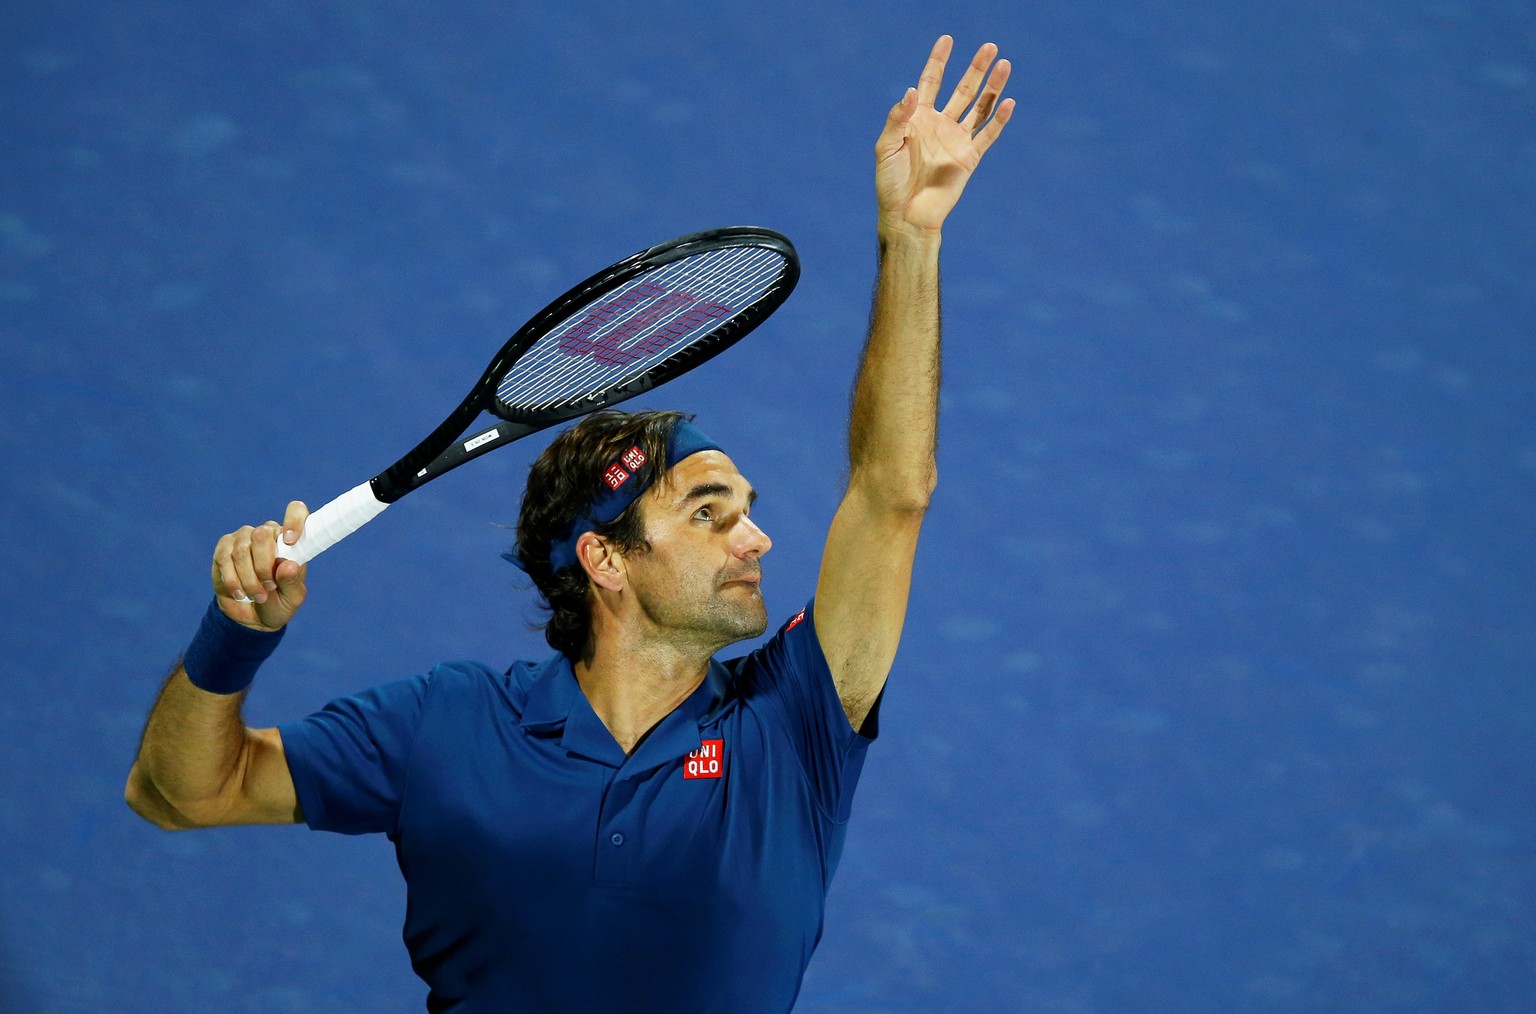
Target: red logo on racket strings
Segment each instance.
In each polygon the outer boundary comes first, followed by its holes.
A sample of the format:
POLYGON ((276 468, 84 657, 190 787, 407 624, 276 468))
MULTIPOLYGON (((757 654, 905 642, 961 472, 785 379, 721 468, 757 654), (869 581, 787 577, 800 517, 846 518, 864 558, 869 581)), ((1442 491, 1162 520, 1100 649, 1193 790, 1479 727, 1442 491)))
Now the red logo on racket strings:
POLYGON ((682 291, 672 291, 652 283, 642 283, 632 287, 611 300, 588 309, 585 316, 561 336, 558 346, 561 352, 571 356, 588 356, 603 366, 629 365, 662 351, 703 324, 726 317, 732 312, 731 308, 703 300, 682 291))
POLYGON ((702 740, 699 748, 689 753, 684 763, 684 779, 717 779, 722 777, 723 767, 723 739, 702 740))
POLYGON ((604 481, 613 490, 619 489, 629 477, 629 473, 617 462, 608 467, 603 474, 604 481))

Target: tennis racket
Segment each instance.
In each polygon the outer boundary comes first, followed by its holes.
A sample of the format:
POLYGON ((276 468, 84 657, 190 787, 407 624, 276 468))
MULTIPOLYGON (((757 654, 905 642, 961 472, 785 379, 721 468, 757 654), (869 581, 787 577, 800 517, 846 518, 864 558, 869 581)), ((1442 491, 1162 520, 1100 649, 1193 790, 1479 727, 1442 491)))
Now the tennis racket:
POLYGON ((345 492, 310 515, 299 540, 291 546, 279 541, 277 556, 306 563, 341 541, 407 494, 472 459, 535 432, 637 396, 709 360, 751 332, 783 303, 799 280, 799 260, 788 238, 765 228, 737 227, 690 234, 633 254, 585 280, 548 305, 506 341, 462 403, 423 441, 383 472, 345 492), (483 412, 495 417, 494 424, 471 436, 464 436, 483 412))

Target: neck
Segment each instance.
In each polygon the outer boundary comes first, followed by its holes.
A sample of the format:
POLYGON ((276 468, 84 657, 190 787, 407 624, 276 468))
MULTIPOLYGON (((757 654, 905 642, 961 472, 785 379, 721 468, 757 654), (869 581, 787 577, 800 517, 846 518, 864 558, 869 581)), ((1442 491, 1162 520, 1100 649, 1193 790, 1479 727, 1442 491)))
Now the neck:
POLYGON ((628 756, 647 734, 692 694, 706 678, 712 653, 693 646, 670 645, 653 638, 626 638, 621 631, 608 631, 602 636, 594 636, 582 658, 572 666, 580 687, 598 717, 628 756))

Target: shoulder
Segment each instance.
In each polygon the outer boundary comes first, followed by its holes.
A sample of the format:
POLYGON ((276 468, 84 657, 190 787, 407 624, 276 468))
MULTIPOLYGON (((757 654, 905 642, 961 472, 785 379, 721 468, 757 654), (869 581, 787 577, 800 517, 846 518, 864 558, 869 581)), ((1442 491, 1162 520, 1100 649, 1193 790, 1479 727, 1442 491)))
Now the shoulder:
POLYGON ((791 673, 816 680, 823 674, 830 680, 830 671, 815 630, 814 615, 814 599, 788 617, 769 640, 748 654, 723 663, 733 682, 749 683, 754 680, 772 679, 791 673))
POLYGON ((495 704, 508 707, 520 717, 527 704, 530 695, 545 677, 558 668, 564 656, 556 654, 543 660, 521 660, 504 669, 497 669, 482 662, 469 660, 454 660, 438 663, 424 679, 432 686, 431 695, 436 701, 461 703, 472 700, 482 704, 495 704))
POLYGON ((490 684, 505 683, 514 669, 525 664, 520 662, 505 672, 499 672, 485 663, 469 660, 452 660, 439 663, 423 678, 429 683, 448 689, 470 689, 490 684))
POLYGON ((436 687, 435 694, 477 694, 494 693, 514 701, 523 701, 542 675, 558 660, 557 656, 540 662, 526 661, 513 662, 508 668, 498 668, 468 658, 436 663, 423 679, 436 687))

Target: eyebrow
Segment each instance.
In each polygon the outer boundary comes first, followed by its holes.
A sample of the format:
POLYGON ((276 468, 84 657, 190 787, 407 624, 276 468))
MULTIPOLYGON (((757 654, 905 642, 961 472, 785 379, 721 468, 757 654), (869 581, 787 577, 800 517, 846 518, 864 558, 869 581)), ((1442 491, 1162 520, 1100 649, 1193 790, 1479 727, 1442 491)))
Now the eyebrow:
MULTIPOLYGON (((699 484, 693 487, 683 496, 676 501, 677 507, 682 507, 695 500, 717 497, 730 497, 734 491, 730 485, 724 483, 715 482, 699 484)), ((758 497, 757 490, 749 485, 747 497, 748 506, 753 505, 758 497)))

